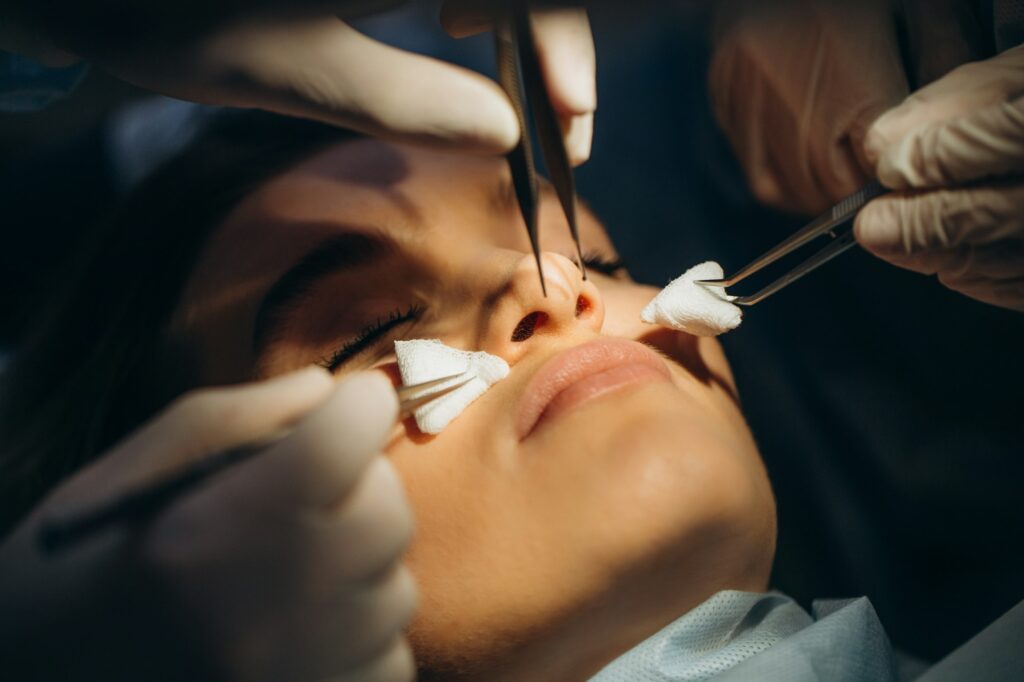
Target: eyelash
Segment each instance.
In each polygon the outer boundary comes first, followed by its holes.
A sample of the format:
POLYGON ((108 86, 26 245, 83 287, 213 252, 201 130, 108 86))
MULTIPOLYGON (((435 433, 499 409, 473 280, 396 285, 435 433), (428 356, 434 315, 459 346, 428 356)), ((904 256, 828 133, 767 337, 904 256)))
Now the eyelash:
POLYGON ((583 253, 583 258, 584 264, 588 270, 592 270, 608 276, 613 276, 625 270, 626 268, 624 261, 617 257, 611 258, 597 252, 592 252, 583 253))
POLYGON ((391 330, 405 323, 419 318, 423 311, 422 306, 412 305, 405 309, 397 308, 389 313, 385 318, 379 318, 373 323, 363 328, 353 340, 347 342, 330 356, 320 363, 324 368, 333 373, 345 362, 371 346, 391 330))

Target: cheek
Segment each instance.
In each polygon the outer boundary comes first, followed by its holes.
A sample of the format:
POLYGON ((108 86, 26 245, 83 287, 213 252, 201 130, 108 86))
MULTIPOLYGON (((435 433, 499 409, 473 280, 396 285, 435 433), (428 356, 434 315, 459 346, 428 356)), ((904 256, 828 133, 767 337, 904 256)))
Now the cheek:
POLYGON ((640 320, 641 311, 658 292, 657 288, 594 277, 600 292, 605 309, 605 319, 602 330, 604 334, 629 338, 637 338, 650 331, 653 327, 644 323, 640 320))

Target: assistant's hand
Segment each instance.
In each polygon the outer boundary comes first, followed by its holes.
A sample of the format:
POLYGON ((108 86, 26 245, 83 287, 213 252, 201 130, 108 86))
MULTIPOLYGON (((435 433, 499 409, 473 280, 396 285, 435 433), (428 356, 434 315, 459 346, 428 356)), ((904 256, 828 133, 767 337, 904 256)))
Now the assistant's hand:
MULTIPOLYGON (((172 96, 204 103, 257 108, 318 120, 395 140, 483 153, 502 153, 514 146, 520 134, 510 102, 496 83, 470 70, 384 45, 365 36, 344 22, 345 18, 401 4, 395 0, 264 0, 247 4, 228 0, 180 0, 174 3, 139 0, 0 0, 0 14, 6 21, 0 29, 0 46, 53 62, 82 57, 130 83, 172 96)), ((585 14, 577 12, 574 20, 537 33, 543 50, 558 59, 544 59, 555 102, 565 112, 592 113, 596 103, 580 100, 575 93, 593 87, 593 49, 585 14), (566 58, 578 54, 585 56, 589 44, 591 61, 566 58)), ((589 152, 589 135, 577 132, 567 137, 573 158, 581 162, 589 152)))
POLYGON ((730 0, 718 4, 714 46, 709 74, 709 87, 715 115, 734 151, 756 198, 778 209, 808 214, 818 213, 857 189, 868 180, 870 167, 861 154, 863 139, 873 120, 908 94, 888 1, 849 2, 845 0, 730 0))
MULTIPOLYGON (((0 548, 0 631, 6 662, 15 653, 37 669, 18 679, 101 678, 165 679, 167 669, 204 661, 225 678, 245 680, 339 680, 396 681, 413 679, 413 664, 401 631, 414 610, 413 580, 399 562, 411 533, 411 515, 395 472, 379 451, 397 415, 397 400, 386 377, 378 373, 357 375, 337 387, 323 370, 307 370, 262 384, 198 392, 181 400, 47 498, 0 548), (55 557, 40 556, 33 540, 43 518, 80 508, 205 455, 269 437, 291 427, 289 434, 256 457, 218 475, 159 514, 147 527, 135 531, 113 530, 55 557), (48 665, 64 666, 56 676, 48 665)), ((193 669, 184 679, 201 676, 193 669)))
POLYGON ((990 59, 965 65, 909 97, 903 104, 882 116, 870 129, 865 144, 866 154, 882 183, 901 192, 875 200, 860 212, 855 227, 858 241, 871 252, 895 264, 925 274, 935 274, 948 287, 984 302, 1024 311, 1024 153, 1024 45, 990 59))

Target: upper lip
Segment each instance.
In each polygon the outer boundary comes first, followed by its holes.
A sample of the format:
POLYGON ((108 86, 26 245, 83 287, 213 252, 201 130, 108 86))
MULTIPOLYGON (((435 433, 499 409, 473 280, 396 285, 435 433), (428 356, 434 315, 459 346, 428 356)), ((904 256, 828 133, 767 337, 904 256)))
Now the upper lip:
POLYGON ((519 403, 516 425, 518 436, 522 439, 531 432, 552 400, 575 382, 615 367, 632 364, 642 364, 647 365, 669 376, 669 369, 657 353, 641 343, 625 339, 600 338, 568 349, 557 354, 542 365, 528 382, 519 403))

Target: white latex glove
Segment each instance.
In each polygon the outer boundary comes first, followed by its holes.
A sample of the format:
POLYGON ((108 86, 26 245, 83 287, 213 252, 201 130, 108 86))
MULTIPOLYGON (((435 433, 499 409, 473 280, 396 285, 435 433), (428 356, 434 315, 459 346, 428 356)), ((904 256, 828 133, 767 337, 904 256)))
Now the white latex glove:
MULTIPOLYGON (((414 610, 415 592, 409 573, 398 563, 411 535, 411 517, 399 480, 379 449, 395 423, 398 402, 388 380, 380 373, 356 375, 335 389, 331 377, 317 368, 252 386, 202 391, 181 400, 47 498, 0 548, 0 645, 7 674, 12 655, 35 667, 16 679, 166 679, 168 669, 201 659, 227 679, 400 681, 414 678, 413 661, 401 632, 414 610), (112 530, 54 557, 40 556, 34 540, 41 518, 85 506, 192 460, 245 443, 263 440, 292 426, 291 433, 254 458, 221 473, 170 506, 139 531, 112 530)), ((194 669, 184 679, 201 677, 194 669)))
MULTIPOLYGON (((567 7, 557 8, 536 7, 531 12, 531 22, 549 96, 558 115, 570 161, 575 165, 585 162, 590 155, 597 98, 595 77, 596 69, 595 50, 588 17, 584 9, 567 7)), ((480 0, 449 0, 442 8, 441 23, 453 37, 466 37, 491 28, 491 23, 486 13, 480 13, 480 0)))
POLYGON ((894 264, 925 274, 935 274, 948 287, 982 301, 1024 312, 1024 181, 1019 178, 1024 169, 1024 45, 990 59, 965 65, 909 97, 903 104, 884 115, 871 127, 864 148, 882 184, 902 192, 875 200, 863 209, 856 220, 856 237, 863 247, 894 264))
MULTIPOLYGON (((262 0, 248 4, 224 0, 181 0, 172 3, 141 0, 0 0, 0 14, 6 21, 0 29, 0 47, 60 64, 80 57, 133 84, 179 98, 205 103, 258 108, 314 119, 397 140, 484 153, 502 153, 514 146, 520 133, 509 101, 495 82, 469 70, 384 45, 360 33, 340 19, 402 4, 393 0, 262 0)), ((551 32, 538 25, 538 39, 545 54, 545 70, 557 107, 578 115, 592 113, 596 103, 578 97, 594 84, 592 42, 585 14, 568 9, 569 22, 554 22, 551 32)), ((581 162, 589 153, 589 134, 571 131, 567 138, 573 159, 581 162)))
POLYGON ((717 5, 714 46, 709 73, 710 94, 716 118, 731 144, 753 192, 760 201, 783 210, 808 214, 820 212, 868 182, 870 166, 861 154, 864 135, 875 118, 901 101, 908 91, 894 30, 892 11, 887 0, 858 1, 838 0, 728 0, 717 5))

